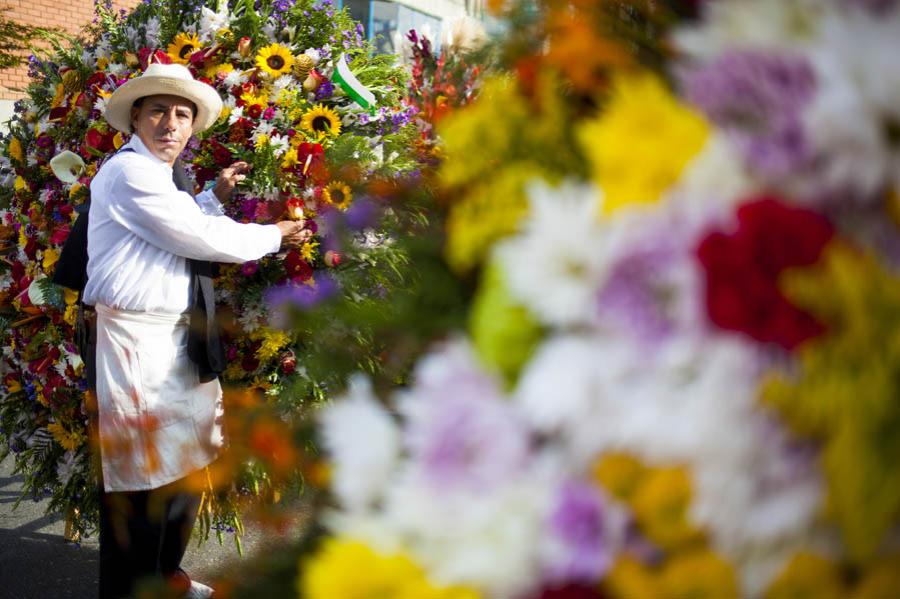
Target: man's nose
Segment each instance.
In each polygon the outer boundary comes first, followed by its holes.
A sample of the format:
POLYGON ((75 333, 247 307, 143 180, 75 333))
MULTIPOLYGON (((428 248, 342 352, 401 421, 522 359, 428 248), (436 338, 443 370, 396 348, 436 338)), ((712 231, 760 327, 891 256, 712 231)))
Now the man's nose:
POLYGON ((177 118, 176 114, 174 110, 170 110, 165 113, 162 124, 165 128, 165 129, 173 131, 177 129, 177 118))

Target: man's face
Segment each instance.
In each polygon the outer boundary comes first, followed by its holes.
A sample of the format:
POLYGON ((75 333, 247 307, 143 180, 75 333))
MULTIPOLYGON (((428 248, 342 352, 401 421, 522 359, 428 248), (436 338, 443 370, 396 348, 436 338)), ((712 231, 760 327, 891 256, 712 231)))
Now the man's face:
POLYGON ((171 165, 184 149, 192 134, 193 118, 192 102, 184 98, 172 95, 155 95, 143 98, 142 104, 131 109, 132 125, 134 132, 155 156, 171 165))

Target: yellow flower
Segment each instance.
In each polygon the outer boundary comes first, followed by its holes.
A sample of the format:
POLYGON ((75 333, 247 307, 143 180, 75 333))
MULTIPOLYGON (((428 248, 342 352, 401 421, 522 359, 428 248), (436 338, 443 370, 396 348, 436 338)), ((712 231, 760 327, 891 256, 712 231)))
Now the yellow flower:
POLYGON ((825 250, 816 267, 792 269, 782 278, 782 287, 790 300, 826 324, 829 334, 798 347, 796 365, 789 373, 773 372, 762 384, 762 400, 776 410, 795 433, 821 446, 820 464, 827 482, 826 515, 838 523, 853 561, 861 562, 871 559, 896 521, 900 508, 900 472, 896 465, 898 446, 895 423, 900 422, 900 285, 900 277, 874 257, 833 241, 825 250))
MULTIPOLYGON (((69 191, 69 199, 73 198, 83 187, 82 183, 76 182, 72 184, 72 186, 69 191)), ((73 222, 77 217, 77 213, 72 212, 72 218, 73 222)))
POLYGON ((337 113, 333 110, 321 104, 317 104, 305 112, 301 120, 301 127, 307 131, 319 137, 323 137, 327 135, 336 136, 340 134, 341 128, 341 121, 337 113))
POLYGON ((622 453, 607 453, 598 460, 593 469, 593 475, 595 480, 617 499, 627 502, 631 500, 647 470, 642 463, 631 455, 622 453))
POLYGON ((269 101, 269 94, 264 88, 257 88, 256 93, 254 93, 249 91, 242 93, 241 98, 247 106, 258 105, 266 107, 269 101))
POLYGON ((290 336, 283 331, 261 327, 254 332, 251 336, 252 339, 261 341, 261 344, 254 355, 262 362, 266 362, 276 356, 290 341, 290 336))
POLYGON ((24 154, 22 146, 20 140, 16 137, 12 135, 10 142, 8 146, 8 156, 14 160, 18 162, 24 162, 24 154))
POLYGON ((27 184, 25 180, 21 176, 17 176, 14 183, 14 188, 16 192, 21 192, 27 188, 27 184))
POLYGON ((59 445, 68 451, 75 451, 80 447, 83 441, 83 437, 81 435, 67 431, 63 425, 59 423, 54 422, 47 425, 47 429, 52 435, 59 445))
POLYGON ((113 144, 115 149, 117 150, 123 146, 125 142, 125 138, 121 132, 117 132, 113 138, 113 144))
POLYGON ((289 48, 279 44, 274 43, 261 49, 256 56, 256 63, 258 68, 272 77, 275 78, 291 73, 293 66, 294 58, 289 48))
POLYGON ((702 117, 677 101, 656 76, 648 74, 621 75, 616 79, 610 101, 597 118, 585 123, 578 132, 578 137, 592 170, 594 180, 604 192, 603 210, 607 215, 626 205, 654 203, 678 180, 684 168, 702 148, 708 136, 709 126, 702 117))
POLYGON ((308 262, 312 262, 315 256, 319 243, 318 241, 310 241, 303 244, 300 249, 300 254, 303 259, 308 262))
POLYGON ((61 106, 63 101, 65 98, 65 88, 63 83, 59 83, 56 87, 54 96, 51 102, 51 108, 55 108, 61 106))
POLYGON ((11 379, 7 384, 7 389, 9 394, 15 393, 22 390, 21 383, 15 379, 11 379))
POLYGON ((96 63, 97 71, 104 71, 107 67, 109 63, 108 59, 105 57, 98 57, 96 63))
POLYGON ((654 573, 642 564, 628 557, 624 557, 619 559, 607 574, 603 581, 604 596, 609 596, 618 599, 658 599, 662 594, 659 584, 654 573))
POLYGON ((341 210, 346 210, 349 206, 352 200, 352 192, 350 186, 340 181, 332 181, 322 190, 322 199, 328 204, 332 205, 341 210))
POLYGON ((199 38, 196 34, 188 33, 178 33, 167 48, 167 53, 172 59, 174 63, 187 64, 192 53, 200 49, 201 42, 199 38))
POLYGON ((52 268, 54 264, 58 261, 60 255, 60 251, 53 248, 48 248, 43 251, 43 258, 42 262, 43 268, 45 272, 49 272, 52 268))
POLYGON ((210 79, 214 79, 217 75, 222 74, 226 74, 234 70, 234 66, 230 63, 219 63, 221 64, 216 64, 205 67, 204 72, 205 76, 210 79))
POLYGON ((846 596, 846 590, 842 581, 839 570, 833 562, 815 554, 803 552, 794 556, 783 570, 770 585, 765 594, 765 599, 793 599, 797 598, 836 599, 846 596))
POLYGON ((365 544, 351 539, 326 538, 312 556, 301 561, 297 583, 298 594, 306 599, 373 599, 377 598, 404 599, 476 599, 480 596, 476 591, 463 587, 436 587, 429 582, 421 568, 404 554, 381 555, 365 544))
POLYGON ((872 566, 865 570, 858 585, 849 596, 853 599, 879 599, 897 596, 900 589, 900 554, 894 554, 878 561, 872 566))
POLYGON ((259 133, 257 136, 254 144, 256 149, 261 149, 267 146, 270 140, 269 136, 263 133, 259 133))
POLYGON ((293 167, 298 164, 298 155, 296 147, 292 147, 283 155, 281 165, 283 169, 289 169, 293 167))
POLYGON ((732 567, 709 549, 685 553, 679 553, 666 563, 660 577, 660 582, 665 596, 676 598, 705 599, 726 599, 737 598, 739 593, 735 574, 732 567))
POLYGON ((447 239, 445 251, 447 261, 456 272, 462 273, 470 270, 482 262, 497 241, 515 232, 520 222, 528 212, 528 203, 524 188, 539 169, 523 162, 506 167, 497 174, 477 183, 456 203, 451 206, 447 220, 447 239))
POLYGON ((79 292, 68 288, 63 288, 63 293, 65 304, 68 306, 74 305, 78 301, 79 292))
POLYGON ((67 305, 64 311, 63 318, 64 322, 74 327, 77 319, 78 309, 77 305, 67 305))
POLYGON ((688 511, 691 499, 691 484, 686 469, 679 467, 661 468, 650 469, 635 491, 631 505, 639 527, 648 537, 666 549, 674 549, 702 538, 702 532, 692 525, 688 517, 688 511))

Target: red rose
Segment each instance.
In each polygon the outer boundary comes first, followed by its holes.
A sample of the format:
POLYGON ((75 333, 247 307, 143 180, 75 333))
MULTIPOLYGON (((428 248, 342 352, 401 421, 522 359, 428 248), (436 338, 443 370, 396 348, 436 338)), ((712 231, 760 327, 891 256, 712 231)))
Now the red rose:
POLYGON ((774 343, 791 350, 806 340, 822 334, 825 328, 810 315, 791 303, 778 286, 780 274, 787 268, 814 264, 834 234, 833 228, 826 218, 811 210, 787 206, 777 198, 764 197, 744 203, 737 211, 738 228, 734 233, 712 232, 699 244, 697 255, 706 275, 706 306, 710 321, 720 328, 743 332, 761 342, 774 343))
POLYGON ((296 357, 292 350, 284 354, 283 354, 280 360, 280 368, 283 374, 288 375, 295 371, 297 362, 296 357))

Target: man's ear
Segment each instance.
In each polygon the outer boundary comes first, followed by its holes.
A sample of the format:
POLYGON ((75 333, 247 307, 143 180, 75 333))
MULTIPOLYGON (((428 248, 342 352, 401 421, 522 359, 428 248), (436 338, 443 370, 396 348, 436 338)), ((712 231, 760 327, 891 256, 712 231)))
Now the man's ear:
POLYGON ((132 106, 130 110, 130 124, 132 134, 137 130, 134 124, 138 117, 139 112, 141 107, 136 106, 132 106))

